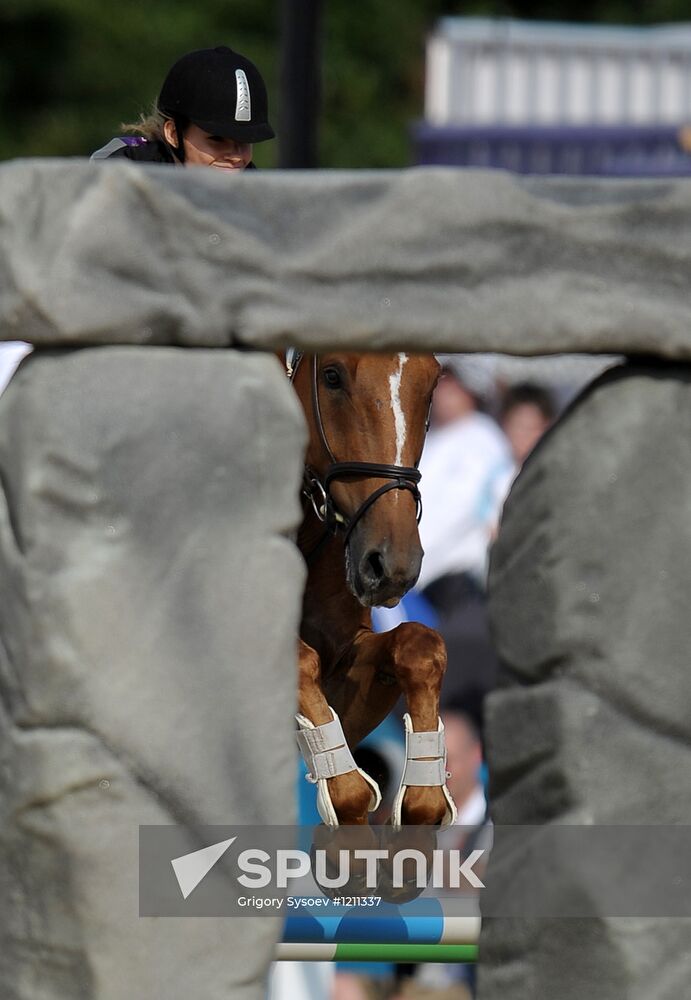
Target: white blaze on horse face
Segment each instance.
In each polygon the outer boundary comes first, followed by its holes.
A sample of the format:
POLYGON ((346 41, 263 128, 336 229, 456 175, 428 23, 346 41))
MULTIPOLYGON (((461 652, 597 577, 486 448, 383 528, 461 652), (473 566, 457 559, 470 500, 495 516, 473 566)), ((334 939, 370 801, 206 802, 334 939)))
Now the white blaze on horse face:
POLYGON ((408 359, 407 353, 398 353, 398 369, 390 375, 389 380, 392 410, 393 414, 396 438, 396 455, 394 465, 401 465, 407 430, 405 416, 402 409, 400 398, 400 389, 403 369, 408 359))

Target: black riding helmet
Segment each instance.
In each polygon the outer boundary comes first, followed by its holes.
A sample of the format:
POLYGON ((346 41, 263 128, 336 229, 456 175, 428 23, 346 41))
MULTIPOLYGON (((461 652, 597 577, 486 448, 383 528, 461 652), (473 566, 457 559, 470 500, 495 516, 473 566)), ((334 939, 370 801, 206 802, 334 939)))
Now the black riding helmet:
POLYGON ((268 120, 268 101, 266 87, 257 67, 248 59, 224 45, 215 48, 196 50, 181 57, 170 70, 163 84, 157 103, 160 112, 175 123, 179 142, 175 153, 182 162, 184 156, 181 139, 184 126, 190 121, 209 133, 245 143, 256 143, 273 138, 275 134, 268 120))

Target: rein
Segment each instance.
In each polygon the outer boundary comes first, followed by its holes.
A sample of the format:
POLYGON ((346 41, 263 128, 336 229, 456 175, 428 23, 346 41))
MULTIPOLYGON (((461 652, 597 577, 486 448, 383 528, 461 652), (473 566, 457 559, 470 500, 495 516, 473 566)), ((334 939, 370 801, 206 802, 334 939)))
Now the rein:
MULTIPOLYGON (((305 466, 303 494, 311 503, 317 518, 325 524, 327 531, 309 556, 313 557, 326 539, 341 529, 344 533, 343 542, 345 546, 358 522, 375 502, 386 493, 392 490, 406 490, 412 493, 416 503, 416 516, 419 524, 422 513, 422 502, 418 486, 421 476, 418 468, 387 464, 350 461, 337 461, 328 441, 319 403, 318 368, 318 355, 314 354, 311 373, 311 393, 312 409, 321 442, 331 461, 325 472, 323 481, 311 467, 305 466), (376 478, 391 480, 372 492, 349 519, 338 511, 330 492, 331 484, 335 481, 357 477, 376 478)), ((288 379, 293 383, 299 366, 304 356, 304 352, 289 351, 286 362, 288 379)))

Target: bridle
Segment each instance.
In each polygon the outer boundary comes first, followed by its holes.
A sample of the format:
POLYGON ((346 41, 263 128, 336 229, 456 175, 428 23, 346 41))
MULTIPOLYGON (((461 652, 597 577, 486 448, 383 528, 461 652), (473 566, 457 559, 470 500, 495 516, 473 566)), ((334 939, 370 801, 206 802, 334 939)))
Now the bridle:
MULTIPOLYGON (((323 479, 309 466, 305 466, 303 485, 303 495, 310 501, 317 518, 325 524, 326 534, 317 547, 330 535, 340 530, 344 532, 342 544, 346 545, 356 525, 373 504, 382 496, 392 490, 406 490, 412 493, 416 504, 416 517, 419 524, 422 513, 422 502, 418 485, 421 475, 417 467, 354 461, 337 461, 328 441, 321 413, 318 382, 319 360, 315 353, 312 360, 311 381, 311 398, 313 414, 321 442, 331 462, 325 472, 323 479), (385 479, 390 480, 372 492, 349 519, 338 511, 330 491, 333 481, 361 477, 385 479)), ((304 355, 304 351, 288 351, 286 362, 288 378, 292 384, 304 355)))

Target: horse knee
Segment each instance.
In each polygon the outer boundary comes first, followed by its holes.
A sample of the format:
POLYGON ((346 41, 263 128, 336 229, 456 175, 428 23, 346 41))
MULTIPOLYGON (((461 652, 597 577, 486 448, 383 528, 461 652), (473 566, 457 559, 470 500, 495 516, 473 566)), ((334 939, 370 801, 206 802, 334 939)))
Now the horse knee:
POLYGON ((446 645, 438 632, 419 623, 407 622, 400 625, 396 630, 394 657, 395 673, 403 689, 422 683, 436 686, 441 684, 446 669, 447 659, 446 645))
POLYGON ((320 658, 317 652, 301 640, 300 641, 298 651, 298 680, 300 687, 320 685, 321 677, 321 665, 320 658))

